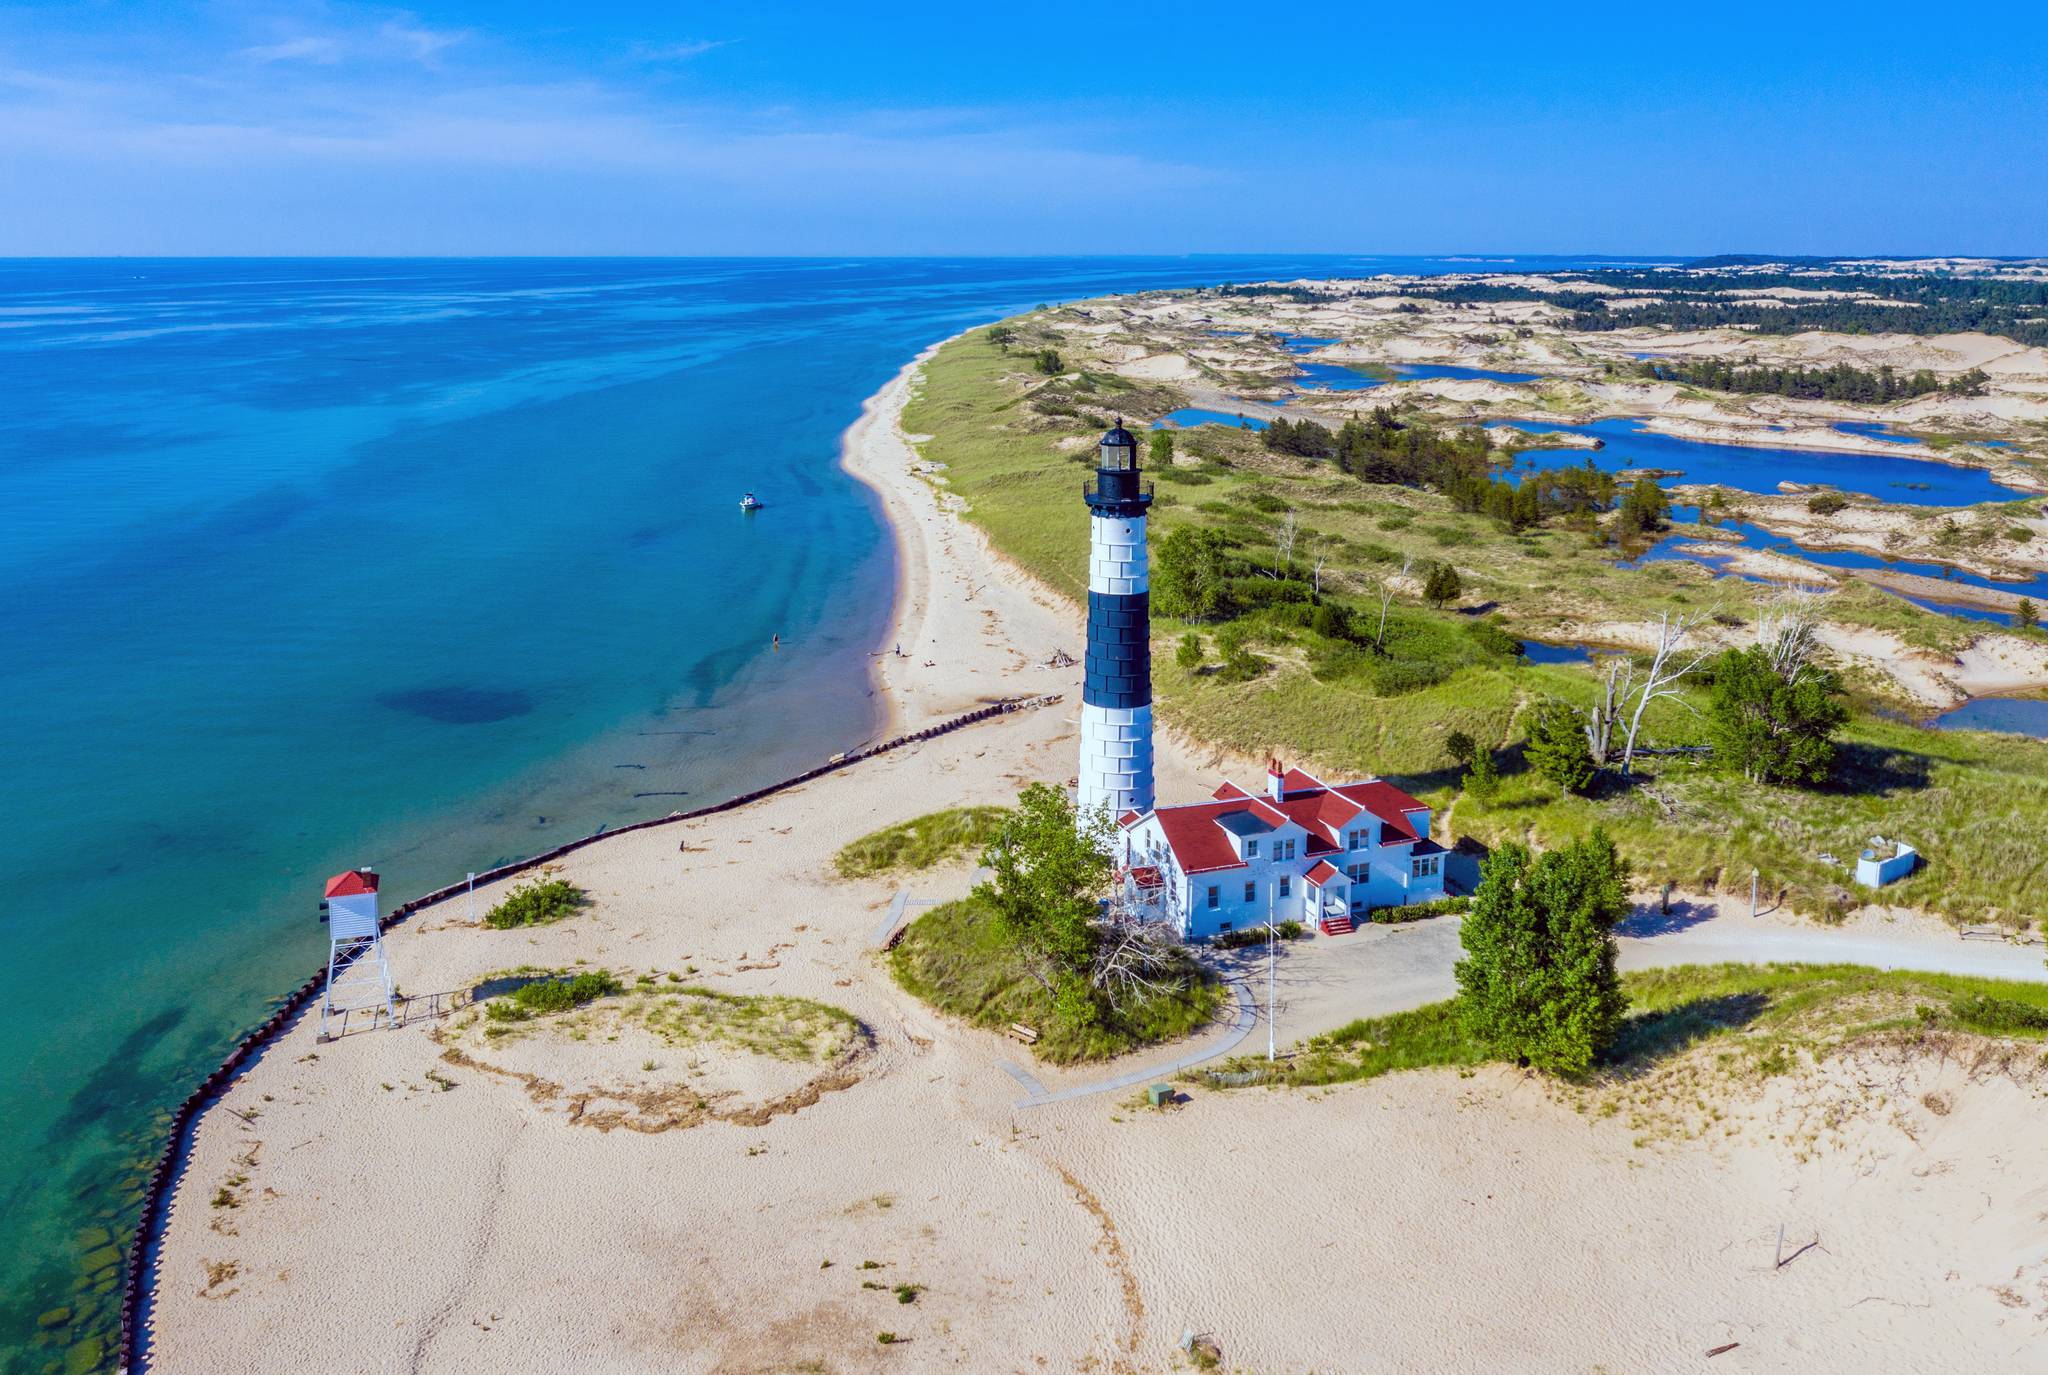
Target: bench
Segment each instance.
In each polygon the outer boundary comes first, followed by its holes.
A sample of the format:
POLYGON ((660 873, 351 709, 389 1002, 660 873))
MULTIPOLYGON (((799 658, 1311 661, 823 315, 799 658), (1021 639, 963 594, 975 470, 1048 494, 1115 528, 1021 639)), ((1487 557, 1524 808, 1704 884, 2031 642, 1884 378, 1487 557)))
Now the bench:
POLYGON ((1039 1032, 1033 1027, 1020 1023, 1012 1023, 1007 1026, 1007 1034, 1014 1039, 1028 1045, 1034 1045, 1039 1038, 1039 1032))

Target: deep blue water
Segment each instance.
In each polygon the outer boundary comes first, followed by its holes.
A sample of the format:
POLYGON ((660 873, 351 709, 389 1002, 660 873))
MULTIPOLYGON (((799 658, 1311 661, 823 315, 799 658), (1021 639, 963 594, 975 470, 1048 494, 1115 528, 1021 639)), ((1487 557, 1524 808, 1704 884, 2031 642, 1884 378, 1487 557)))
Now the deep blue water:
POLYGON ((1634 468, 1656 468, 1680 471, 1683 475, 1666 483, 1718 484, 1745 491, 1775 494, 1782 483, 1825 485, 1887 501, 1923 505, 1956 506, 2021 498, 2031 494, 1995 482, 1984 470, 1914 457, 1720 444, 1648 432, 1640 419, 1616 418, 1581 424, 1516 419, 1486 422, 1488 429, 1505 425, 1534 434, 1569 433, 1594 436, 1606 441, 1603 450, 1530 450, 1523 459, 1540 468, 1576 466, 1589 460, 1608 472, 1634 468))
POLYGON ((1334 391, 1361 390, 1384 385, 1385 379, 1339 364, 1304 362, 1296 366, 1297 379, 1302 385, 1334 391))
POLYGON ((1974 699, 1935 718, 1935 725, 1951 729, 1974 729, 2014 733, 2048 739, 2048 700, 1992 697, 1974 699))
MULTIPOLYGON (((1916 436, 1896 434, 1887 422, 1837 422, 1831 427, 1839 432, 1904 445, 1924 445, 1924 441, 1916 436)), ((1980 439, 1970 441, 1978 447, 1993 449, 2011 449, 2010 441, 1980 439)))
POLYGON ((1450 365, 1418 364, 1390 364, 1392 370, 1398 377, 1408 380, 1488 380, 1511 384, 1518 384, 1542 380, 1542 374, 1500 371, 1450 365))
POLYGON ((12 877, 0 995, 0 1366, 37 1369, 61 1349, 22 1355, 34 1314, 65 1304, 79 1311, 69 1335, 109 1330, 111 1297, 73 1293, 85 1256, 132 1221, 132 1162, 156 1149, 154 1121, 322 952, 314 910, 322 877, 350 864, 377 863, 393 900, 600 827, 713 800, 792 772, 871 735, 877 720, 865 668, 890 610, 893 554, 874 502, 836 467, 839 435, 868 396, 923 344, 1036 303, 1149 287, 1460 267, 1416 258, 1209 257, 1180 259, 0 261, 0 512, 0 649, 10 670, 0 681, 0 857, 12 877), (748 489, 768 504, 749 518, 736 505, 748 489))
POLYGON ((1257 431, 1267 429, 1268 421, 1252 416, 1245 416, 1197 407, 1185 407, 1168 413, 1159 420, 1158 425, 1186 428, 1209 423, 1245 428, 1257 431))

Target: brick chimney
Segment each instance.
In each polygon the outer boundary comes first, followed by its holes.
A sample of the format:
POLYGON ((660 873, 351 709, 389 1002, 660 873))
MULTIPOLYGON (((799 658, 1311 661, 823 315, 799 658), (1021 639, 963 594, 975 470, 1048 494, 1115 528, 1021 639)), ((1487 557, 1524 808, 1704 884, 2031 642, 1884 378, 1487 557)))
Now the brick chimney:
POLYGON ((1276 802, 1283 800, 1284 790, 1284 769, 1277 757, 1269 757, 1267 768, 1267 789, 1269 797, 1276 802))

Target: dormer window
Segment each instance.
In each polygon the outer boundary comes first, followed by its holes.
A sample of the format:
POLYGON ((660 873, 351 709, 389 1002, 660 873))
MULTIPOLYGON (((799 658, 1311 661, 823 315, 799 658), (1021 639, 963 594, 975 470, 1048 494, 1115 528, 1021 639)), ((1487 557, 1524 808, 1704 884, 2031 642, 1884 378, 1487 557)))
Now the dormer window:
POLYGON ((1258 858, 1260 841, 1254 839, 1247 839, 1244 843, 1244 854, 1247 859, 1258 858))

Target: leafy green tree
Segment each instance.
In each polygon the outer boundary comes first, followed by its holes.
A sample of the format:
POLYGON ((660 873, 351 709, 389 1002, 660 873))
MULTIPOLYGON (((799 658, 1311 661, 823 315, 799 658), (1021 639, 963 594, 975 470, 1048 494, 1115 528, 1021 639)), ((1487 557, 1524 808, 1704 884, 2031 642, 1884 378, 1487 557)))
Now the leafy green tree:
POLYGON ((1096 1007, 1087 978, 1095 948, 1100 901, 1109 894, 1113 873, 1110 844, 1115 822, 1105 814, 1080 815, 1064 791, 1036 782, 1022 790, 1018 806, 980 857, 992 876, 974 890, 993 910, 1004 938, 1016 948, 1054 998, 1057 1013, 1081 1026, 1093 1020, 1096 1007))
POLYGON ((1612 1040, 1628 1005, 1618 977, 1612 928, 1628 912, 1628 867, 1604 832, 1596 828, 1588 837, 1537 857, 1519 842, 1505 842, 1481 862, 1481 881, 1460 931, 1466 957, 1456 967, 1461 1010, 1470 1031, 1493 1050, 1552 1073, 1581 1074, 1612 1040))
POLYGON ((2034 629, 2039 619, 2039 613, 2035 602, 2031 598, 2021 597, 2015 607, 2013 621, 2015 628, 2022 630, 2034 629))
POLYGON ((1438 562, 1433 564, 1424 584, 1423 593, 1426 600, 1439 610, 1462 595, 1463 588, 1462 581, 1455 567, 1447 562, 1438 562))
POLYGON ((1008 346, 1017 338, 1015 329, 1006 325, 997 325, 989 328, 986 332, 986 336, 989 342, 1007 352, 1008 346))
POLYGON ((1173 531, 1158 545, 1151 576, 1151 605, 1158 613, 1193 621, 1210 619, 1222 609, 1226 587, 1225 542, 1221 531, 1183 525, 1173 531))
POLYGON ((1172 465, 1175 449, 1174 431, 1164 428, 1156 428, 1150 431, 1148 461, 1154 468, 1163 468, 1172 465))
POLYGON ((1725 650, 1715 664, 1709 718, 1715 766, 1759 783, 1812 783, 1824 781, 1831 773, 1835 756, 1834 735, 1847 721, 1849 712, 1839 697, 1839 681, 1832 672, 1803 665, 1790 680, 1778 670, 1765 646, 1725 650))
POLYGON ((1562 702, 1550 701, 1539 708, 1531 727, 1526 752, 1529 763, 1537 772, 1568 792, 1582 794, 1589 790, 1596 773, 1596 767, 1591 757, 1584 714, 1562 702))
POLYGON ((1038 371, 1048 376, 1057 376, 1065 371, 1065 364, 1060 354, 1054 349, 1047 348, 1037 351, 1034 361, 1038 371))
POLYGON ((1200 634, 1190 630, 1181 638, 1176 651, 1176 663, 1183 669, 1191 672, 1202 665, 1205 660, 1204 644, 1200 634))

